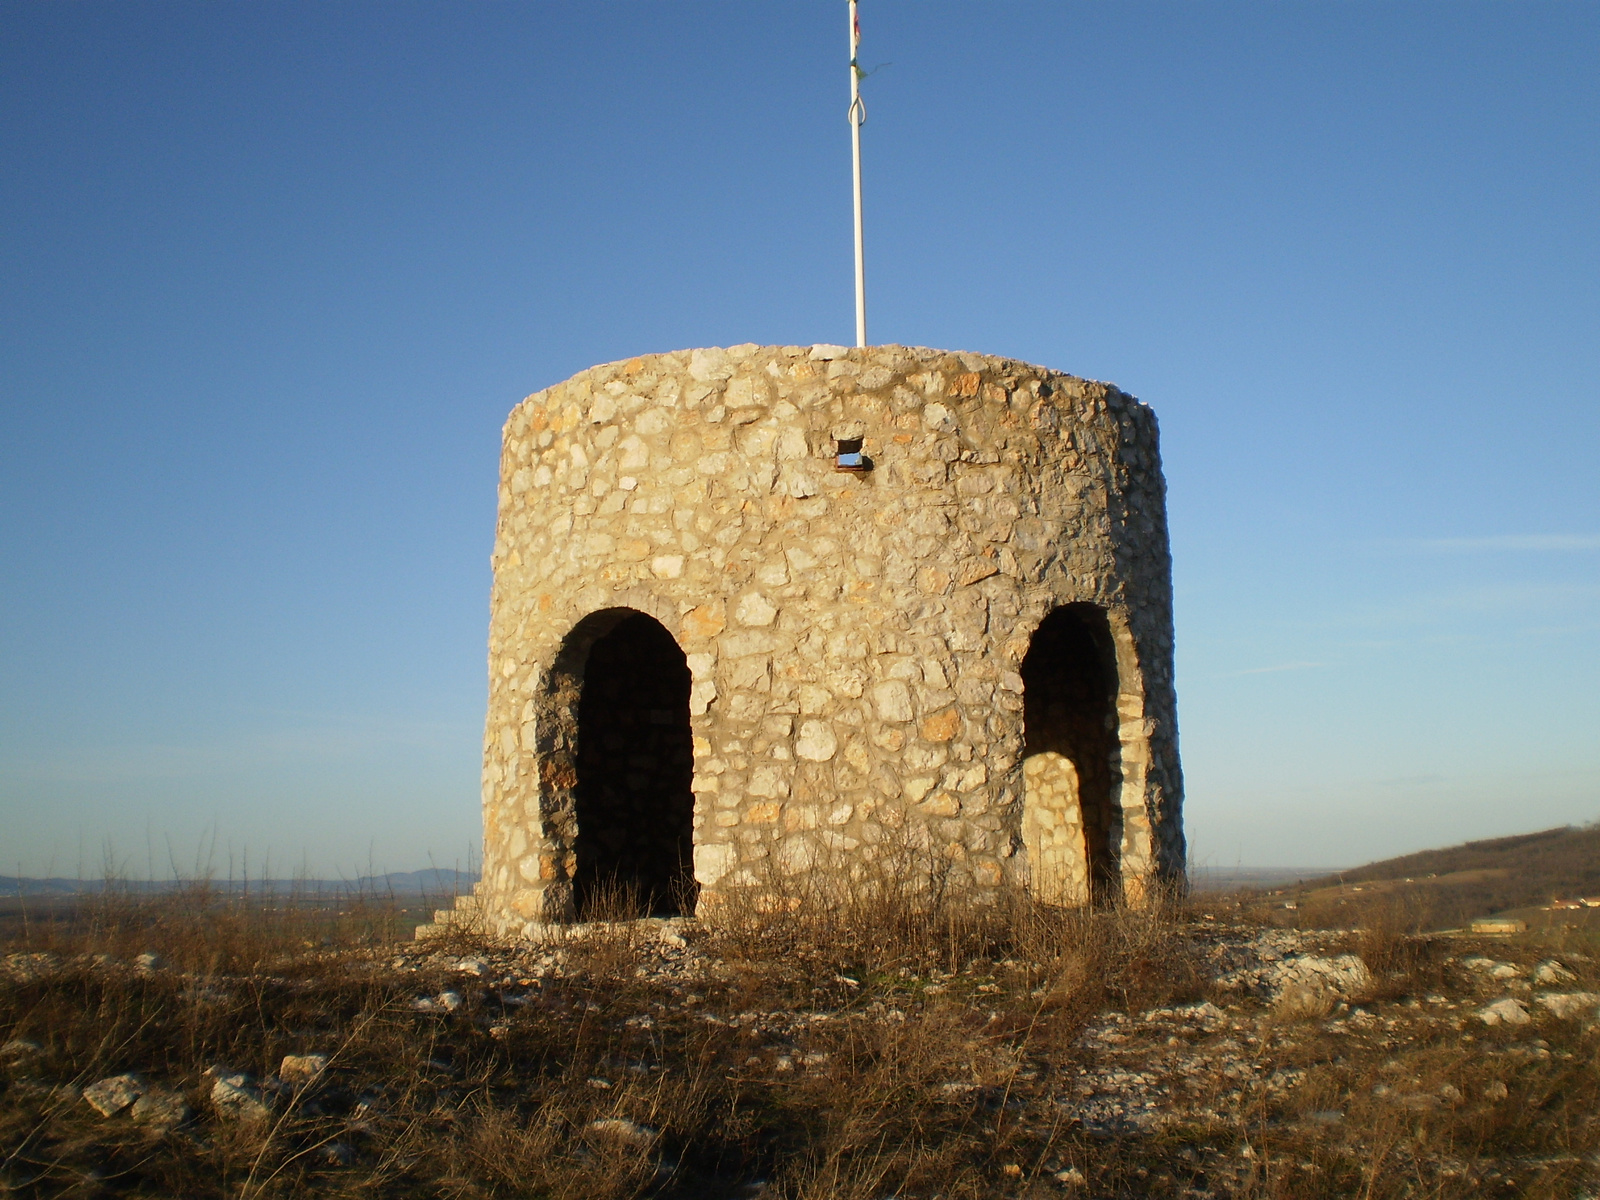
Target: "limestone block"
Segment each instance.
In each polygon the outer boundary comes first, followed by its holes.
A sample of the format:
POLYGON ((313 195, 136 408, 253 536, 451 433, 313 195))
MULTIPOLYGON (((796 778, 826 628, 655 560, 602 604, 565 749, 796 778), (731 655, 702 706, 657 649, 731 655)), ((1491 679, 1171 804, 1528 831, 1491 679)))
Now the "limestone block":
POLYGON ((309 1054, 305 1055, 285 1055, 278 1070, 279 1079, 284 1083, 298 1086, 307 1085, 319 1078, 326 1069, 329 1061, 328 1056, 323 1054, 309 1054))
POLYGON ((950 742, 960 727, 960 711, 954 707, 930 715, 923 720, 919 728, 920 736, 929 742, 950 742))
POLYGON ((743 625, 761 627, 770 626, 776 618, 778 609, 759 592, 751 592, 740 598, 735 611, 735 618, 743 625))
POLYGON ((756 721, 765 713, 765 703, 760 695, 748 692, 736 692, 728 698, 725 708, 728 720, 740 724, 748 724, 756 721))
POLYGON ((898 680, 891 680, 876 685, 872 690, 872 698, 877 715, 881 720, 893 722, 910 722, 914 715, 911 704, 911 694, 906 684, 898 680))
POLYGON ((723 604, 719 601, 713 603, 696 606, 684 614, 682 621, 684 635, 689 638, 702 640, 716 637, 726 626, 726 619, 723 604))
POLYGON ((125 1074, 103 1079, 85 1088, 82 1094, 85 1101, 103 1117, 111 1117, 134 1103, 144 1092, 145 1086, 137 1075, 125 1074))
POLYGON ((849 766, 862 776, 868 774, 872 767, 872 759, 867 747, 858 737, 845 744, 844 757, 849 766))
POLYGON ((182 1094, 175 1090, 157 1086, 147 1087, 134 1103, 130 1111, 130 1117, 136 1123, 157 1134, 167 1133, 187 1121, 190 1115, 190 1110, 182 1094))
POLYGON ((800 758, 816 762, 825 762, 833 758, 838 748, 837 738, 830 723, 822 720, 807 720, 802 723, 795 741, 795 753, 800 758))
POLYGON ((831 711, 834 706, 833 693, 828 688, 813 684, 802 684, 797 693, 800 712, 805 715, 812 715, 831 711))
POLYGON ((713 844, 700 843, 694 847, 694 869, 696 882, 706 886, 712 886, 719 882, 736 863, 736 851, 732 845, 719 843, 713 844))
POLYGON ((753 769, 744 789, 747 795, 769 798, 781 797, 788 794, 788 788, 784 773, 775 767, 764 766, 753 769))
POLYGON ((728 359, 727 351, 719 348, 697 349, 691 352, 688 368, 689 377, 698 382, 726 380, 733 374, 733 368, 728 359))
POLYGON ((920 806, 923 812, 929 816, 950 818, 957 816, 960 811, 960 802, 953 796, 947 792, 939 791, 926 798, 920 806))
POLYGON ((707 713, 712 702, 717 698, 718 692, 715 680, 708 679, 694 682, 690 690, 689 705, 689 711, 692 716, 701 716, 707 713))

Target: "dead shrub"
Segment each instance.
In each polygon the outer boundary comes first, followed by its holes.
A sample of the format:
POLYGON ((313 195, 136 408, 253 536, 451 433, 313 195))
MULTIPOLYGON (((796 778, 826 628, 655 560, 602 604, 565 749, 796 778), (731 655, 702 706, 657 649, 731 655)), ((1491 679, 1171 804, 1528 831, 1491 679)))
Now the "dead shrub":
POLYGON ((1289 1022, 1321 1020, 1329 1016, 1337 1006, 1341 998, 1338 992, 1331 987, 1312 983, 1295 983, 1287 986, 1274 998, 1271 1011, 1276 1019, 1289 1022))
POLYGON ((1005 962, 1017 969, 1026 992, 1039 989, 1058 1006, 1070 995, 1090 1006, 1106 1000, 1131 1011, 1199 996, 1204 985, 1186 936, 1180 931, 1181 911, 1172 899, 1160 894, 1139 909, 1121 905, 1092 910, 1066 909, 1037 903, 1025 893, 1010 894, 991 904, 975 904, 948 891, 948 864, 909 845, 897 845, 867 865, 842 863, 788 877, 772 871, 758 883, 729 891, 710 907, 703 921, 724 957, 758 964, 788 957, 827 959, 854 980, 906 973, 920 977, 935 972, 952 974, 1005 962))
POLYGON ((1422 958, 1420 948, 1425 947, 1424 935, 1431 925, 1434 910, 1429 894, 1421 889, 1404 889, 1379 895, 1362 906, 1358 916, 1358 952, 1374 975, 1404 976, 1416 969, 1422 958))
POLYGON ((402 917, 394 895, 356 888, 343 893, 313 895, 298 887, 275 891, 246 881, 219 883, 206 877, 165 885, 141 885, 110 877, 68 906, 58 903, 31 915, 24 903, 15 948, 67 956, 98 955, 129 963, 142 954, 155 954, 166 966, 195 974, 250 973, 286 960, 304 959, 309 951, 373 947, 391 943, 402 933, 402 917))

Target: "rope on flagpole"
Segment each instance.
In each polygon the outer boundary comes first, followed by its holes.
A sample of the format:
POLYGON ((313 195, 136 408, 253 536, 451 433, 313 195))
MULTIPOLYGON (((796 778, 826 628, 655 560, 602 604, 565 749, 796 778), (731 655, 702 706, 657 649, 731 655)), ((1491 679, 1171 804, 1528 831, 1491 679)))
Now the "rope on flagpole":
POLYGON ((856 345, 863 349, 866 345, 866 309, 860 130, 866 119, 866 109, 858 88, 862 74, 858 64, 859 29, 858 0, 849 0, 850 54, 850 105, 847 115, 852 131, 852 144, 854 223, 856 345))

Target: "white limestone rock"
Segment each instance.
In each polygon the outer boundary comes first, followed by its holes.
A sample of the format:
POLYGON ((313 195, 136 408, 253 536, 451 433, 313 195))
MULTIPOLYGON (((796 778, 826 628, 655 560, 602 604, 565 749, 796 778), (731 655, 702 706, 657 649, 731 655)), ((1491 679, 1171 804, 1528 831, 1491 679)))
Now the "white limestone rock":
POLYGON ((1477 1016, 1484 1024, 1492 1026, 1502 1024, 1517 1026, 1529 1024, 1532 1018, 1521 1002, 1511 996, 1490 1003, 1477 1011, 1477 1016))
POLYGON ((83 1090, 83 1098, 100 1116, 108 1118, 131 1106, 143 1093, 145 1086, 138 1076, 131 1074, 123 1074, 102 1079, 83 1090))
POLYGON ((1535 984, 1552 985, 1574 982, 1578 976, 1554 959, 1550 959, 1540 963, 1535 969, 1532 977, 1535 984))
POLYGON ((130 1113, 132 1120, 156 1133, 165 1133, 179 1126, 189 1118, 190 1112, 188 1105, 180 1092, 165 1087, 149 1087, 134 1103, 130 1113))
POLYGON ((653 1128, 624 1119, 612 1117, 591 1121, 588 1126, 589 1130, 607 1140, 639 1150, 647 1150, 652 1147, 660 1136, 658 1131, 653 1128))
POLYGON ((1586 1015, 1594 1015, 1600 1006, 1600 994, 1584 991, 1561 993, 1544 992, 1534 996, 1535 1003, 1560 1019, 1569 1019, 1586 1015))
POLYGON ((284 1055, 277 1074, 283 1083, 293 1086, 303 1086, 315 1082, 327 1068, 329 1057, 324 1054, 284 1055))

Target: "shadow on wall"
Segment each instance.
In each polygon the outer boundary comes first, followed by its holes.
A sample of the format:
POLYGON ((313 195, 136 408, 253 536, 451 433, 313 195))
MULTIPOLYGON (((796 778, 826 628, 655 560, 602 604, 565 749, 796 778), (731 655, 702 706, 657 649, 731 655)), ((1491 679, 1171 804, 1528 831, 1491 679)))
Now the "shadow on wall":
POLYGON ((1021 669, 1024 686, 1024 799, 1023 836, 1030 866, 1031 890, 1042 903, 1073 905, 1114 903, 1121 895, 1120 743, 1117 730, 1117 678, 1114 647, 1106 611, 1093 604, 1074 604, 1052 610, 1034 633, 1021 669))

